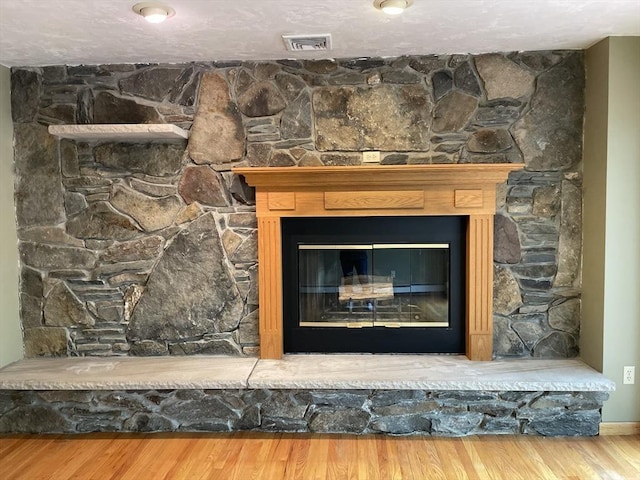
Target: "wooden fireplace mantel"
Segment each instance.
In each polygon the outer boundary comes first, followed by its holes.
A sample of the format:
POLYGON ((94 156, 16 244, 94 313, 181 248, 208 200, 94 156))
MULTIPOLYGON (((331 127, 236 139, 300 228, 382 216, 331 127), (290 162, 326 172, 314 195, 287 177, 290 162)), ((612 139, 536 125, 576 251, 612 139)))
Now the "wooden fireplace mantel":
POLYGON ((260 357, 264 359, 281 359, 283 352, 281 217, 287 217, 462 215, 469 216, 467 236, 466 307, 466 356, 472 360, 492 360, 493 308, 493 221, 496 185, 507 180, 509 172, 524 168, 524 164, 429 164, 424 165, 304 167, 250 167, 233 169, 234 173, 244 176, 249 185, 256 187, 256 212, 258 220, 259 302, 260 357))

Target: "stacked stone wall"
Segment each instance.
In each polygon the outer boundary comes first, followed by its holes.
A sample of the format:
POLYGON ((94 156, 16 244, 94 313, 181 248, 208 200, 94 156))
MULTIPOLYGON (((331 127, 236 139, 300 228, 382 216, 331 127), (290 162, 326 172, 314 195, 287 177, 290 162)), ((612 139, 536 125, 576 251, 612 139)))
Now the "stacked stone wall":
POLYGON ((526 392, 383 390, 160 390, 120 391, 0 391, 0 433, 164 432, 233 431, 243 430, 289 432, 454 436, 486 434, 523 434, 553 436, 593 436, 598 434, 602 405, 609 395, 603 392, 526 392))
POLYGON ((467 55, 303 61, 207 63, 176 65, 115 65, 14 68, 12 72, 12 104, 15 134, 15 193, 21 267, 20 296, 26 356, 257 354, 259 347, 257 328, 257 243, 253 191, 229 170, 236 166, 309 166, 361 164, 361 150, 381 150, 383 164, 525 162, 525 171, 513 173, 499 190, 495 234, 495 356, 569 357, 577 354, 580 319, 581 165, 584 75, 582 53, 564 51, 467 55), (92 144, 56 139, 47 133, 47 124, 173 123, 192 132, 188 143, 92 144))

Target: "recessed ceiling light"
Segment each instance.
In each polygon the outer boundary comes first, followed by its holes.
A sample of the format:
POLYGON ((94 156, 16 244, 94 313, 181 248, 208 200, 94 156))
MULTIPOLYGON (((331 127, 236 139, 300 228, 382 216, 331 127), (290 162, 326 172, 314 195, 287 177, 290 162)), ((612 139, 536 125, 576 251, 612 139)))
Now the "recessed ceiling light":
POLYGON ((144 17, 147 22, 154 23, 160 23, 175 15, 175 11, 173 8, 154 2, 143 2, 134 5, 132 9, 134 12, 144 17))
POLYGON ((385 13, 391 15, 396 15, 400 14, 413 3, 413 0, 375 0, 374 3, 375 8, 382 10, 385 13))

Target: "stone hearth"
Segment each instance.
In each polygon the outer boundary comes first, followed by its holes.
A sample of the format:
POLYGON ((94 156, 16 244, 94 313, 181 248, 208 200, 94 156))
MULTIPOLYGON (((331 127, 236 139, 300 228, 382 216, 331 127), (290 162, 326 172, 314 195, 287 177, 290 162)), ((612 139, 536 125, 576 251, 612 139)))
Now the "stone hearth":
POLYGON ((557 360, 501 360, 490 362, 472 362, 461 356, 383 355, 295 355, 279 360, 229 357, 119 358, 32 359, 19 362, 0 370, 0 433, 29 432, 33 433, 111 431, 149 432, 258 430, 265 431, 409 434, 456 436, 476 434, 597 435, 600 418, 600 410, 614 384, 577 359, 557 360))

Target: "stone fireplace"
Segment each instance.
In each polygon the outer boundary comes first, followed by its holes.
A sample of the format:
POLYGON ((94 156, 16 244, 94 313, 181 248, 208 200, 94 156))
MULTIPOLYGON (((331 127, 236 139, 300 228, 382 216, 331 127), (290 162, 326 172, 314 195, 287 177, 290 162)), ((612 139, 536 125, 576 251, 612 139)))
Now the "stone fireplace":
POLYGON ((248 430, 457 435, 483 433, 596 434, 602 404, 611 386, 575 358, 580 324, 581 175, 584 69, 580 51, 495 53, 483 55, 418 55, 392 59, 364 58, 311 61, 220 62, 173 65, 87 65, 14 68, 12 72, 16 217, 19 239, 21 316, 26 360, 1 373, 0 432, 32 432, 248 430), (255 358, 279 358, 283 349, 282 223, 288 219, 433 218, 453 216, 465 219, 465 352, 469 358, 498 360, 474 363, 460 355, 288 355, 277 362, 255 358), (84 127, 94 124, 177 126, 188 134, 172 143, 147 136, 138 141, 57 139, 47 127, 84 127), (380 150, 381 165, 362 165, 362 151, 380 150))
POLYGON ((467 293, 467 303, 481 311, 465 334, 476 339, 466 353, 480 348, 484 356, 562 358, 576 355, 580 320, 581 152, 584 69, 580 52, 512 52, 481 55, 422 55, 391 59, 241 62, 171 65, 86 65, 13 68, 12 75, 16 218, 19 236, 21 317, 26 356, 145 356, 215 354, 254 356, 282 349, 278 328, 257 318, 280 318, 258 293, 259 276, 270 275, 269 257, 256 258, 283 216, 323 216, 385 216, 465 215, 472 244, 493 235, 495 249, 485 244, 482 255, 467 261, 484 263, 482 285, 493 275, 495 299, 483 289, 475 302, 467 293), (60 140, 48 133, 48 126, 132 123, 174 125, 189 133, 189 139, 168 143, 153 138, 134 142, 60 140), (490 172, 503 164, 525 166, 487 178, 486 188, 475 173, 460 175, 459 170, 490 172), (362 151, 380 150, 381 166, 362 166, 362 151), (437 182, 460 180, 464 185, 449 186, 445 197, 437 182), (267 188, 256 183, 264 174, 275 185, 267 188), (279 178, 300 183, 291 187, 278 184, 279 178), (244 176, 233 174, 234 167, 249 170, 244 176), (256 184, 257 195, 243 180, 256 184), (482 190, 482 208, 476 206, 482 190))
POLYGON ((463 215, 469 217, 467 231, 466 295, 465 322, 467 356, 474 360, 491 360, 493 352, 493 264, 493 220, 496 184, 505 181, 509 172, 523 168, 522 164, 464 165, 425 165, 417 166, 331 167, 296 169, 286 168, 253 168, 235 169, 235 173, 243 175, 249 184, 255 186, 258 223, 258 252, 260 268, 259 284, 260 300, 260 330, 261 358, 281 358, 283 353, 283 334, 282 219, 288 217, 341 217, 447 215, 463 215))

